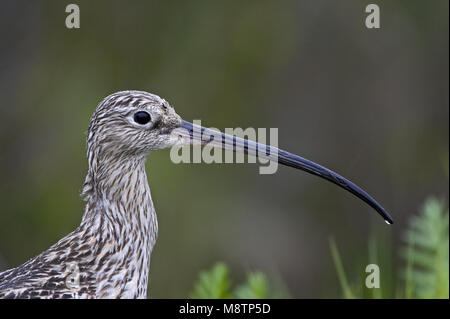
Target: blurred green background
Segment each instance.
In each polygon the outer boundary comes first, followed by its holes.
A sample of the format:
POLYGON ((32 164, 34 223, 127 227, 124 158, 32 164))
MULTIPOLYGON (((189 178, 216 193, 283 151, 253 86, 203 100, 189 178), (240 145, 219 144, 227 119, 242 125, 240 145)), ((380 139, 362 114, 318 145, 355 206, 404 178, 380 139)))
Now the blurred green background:
POLYGON ((340 256, 350 278, 359 275, 370 262, 367 244, 372 233, 379 238, 378 249, 393 266, 381 269, 382 278, 397 276, 393 269, 403 262, 395 252, 402 243, 402 235, 410 220, 430 194, 446 200, 449 190, 448 174, 449 128, 448 1, 375 1, 381 8, 381 29, 369 30, 364 26, 366 1, 99 1, 76 1, 81 11, 81 28, 69 30, 65 26, 67 1, 3 1, 0 13, 0 270, 16 266, 44 250, 75 228, 80 222, 84 205, 79 196, 87 166, 85 155, 85 135, 92 112, 103 97, 118 90, 133 89, 149 91, 167 99, 185 120, 201 119, 204 126, 279 128, 279 146, 331 168, 360 185, 376 198, 393 216, 395 224, 389 228, 369 207, 341 189, 316 177, 281 166, 276 175, 259 175, 257 164, 172 164, 167 151, 155 152, 148 159, 148 175, 159 222, 159 237, 152 255, 149 296, 156 298, 180 298, 188 296, 199 271, 220 260, 226 263, 241 281, 248 270, 258 269, 284 283, 291 297, 300 298, 341 297, 341 290, 329 248, 330 236, 338 243, 340 256))

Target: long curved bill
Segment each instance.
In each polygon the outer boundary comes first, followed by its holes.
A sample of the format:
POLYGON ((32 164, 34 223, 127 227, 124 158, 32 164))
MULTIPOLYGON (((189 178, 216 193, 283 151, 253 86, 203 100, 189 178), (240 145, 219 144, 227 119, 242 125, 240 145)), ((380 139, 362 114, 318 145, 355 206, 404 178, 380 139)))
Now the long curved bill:
POLYGON ((194 144, 198 143, 203 145, 207 144, 212 146, 243 153, 277 162, 281 164, 305 171, 311 174, 318 176, 331 182, 350 192, 365 202, 379 213, 388 224, 393 224, 393 220, 384 208, 367 193, 355 184, 336 173, 320 165, 299 156, 274 147, 223 133, 216 131, 184 121, 183 120, 181 126, 172 132, 183 139, 186 143, 194 144))

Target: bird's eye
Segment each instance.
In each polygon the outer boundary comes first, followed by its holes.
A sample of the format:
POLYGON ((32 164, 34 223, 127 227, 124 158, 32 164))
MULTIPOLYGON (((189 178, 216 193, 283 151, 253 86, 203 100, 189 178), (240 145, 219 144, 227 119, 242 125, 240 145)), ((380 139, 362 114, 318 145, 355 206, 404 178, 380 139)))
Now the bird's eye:
POLYGON ((150 122, 151 118, 149 114, 150 113, 148 113, 144 111, 140 111, 134 114, 134 121, 139 124, 144 125, 150 122))

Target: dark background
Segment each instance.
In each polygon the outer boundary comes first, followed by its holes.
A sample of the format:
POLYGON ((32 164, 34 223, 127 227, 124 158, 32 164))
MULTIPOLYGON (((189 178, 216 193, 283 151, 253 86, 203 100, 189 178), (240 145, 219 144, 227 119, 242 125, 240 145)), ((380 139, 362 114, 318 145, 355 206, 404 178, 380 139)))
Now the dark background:
MULTIPOLYGON (((159 220, 159 238, 152 255, 149 296, 158 298, 187 297, 199 271, 218 261, 227 262, 239 281, 248 270, 259 269, 286 287, 292 297, 339 297, 341 293, 329 248, 329 237, 335 238, 348 273, 357 275, 368 264, 367 243, 372 233, 379 239, 379 249, 395 268, 401 261, 395 252, 402 243, 402 234, 411 215, 415 213, 429 195, 448 197, 449 112, 448 69, 448 1, 375 1, 381 7, 381 28, 368 30, 364 25, 366 1, 76 1, 81 11, 81 28, 69 30, 65 26, 67 1, 1 1, 0 17, 0 270, 16 266, 44 250, 75 228, 80 222, 84 206, 79 194, 87 168, 85 153, 85 135, 91 114, 100 100, 114 91, 132 89, 149 91, 167 99, 185 120, 201 119, 204 126, 227 127, 279 127, 279 146, 331 168, 365 188, 392 214, 396 224, 390 227, 369 207, 341 189, 310 175, 283 167, 274 175, 259 175, 255 164, 172 164, 167 151, 155 152, 148 159, 149 181, 159 220)), ((383 277, 396 278, 395 270, 382 269, 383 277)))

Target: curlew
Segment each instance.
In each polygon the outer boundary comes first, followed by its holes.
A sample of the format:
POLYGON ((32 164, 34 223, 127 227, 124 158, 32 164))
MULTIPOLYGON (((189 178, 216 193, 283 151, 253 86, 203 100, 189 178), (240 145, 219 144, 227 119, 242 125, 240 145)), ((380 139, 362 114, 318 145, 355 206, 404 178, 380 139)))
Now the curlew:
POLYGON ((146 157, 153 151, 178 145, 210 143, 214 146, 265 158, 321 177, 343 188, 360 198, 377 211, 387 223, 392 223, 391 217, 373 198, 355 184, 325 167, 288 152, 252 141, 220 133, 219 137, 209 129, 196 126, 183 120, 165 100, 155 95, 140 91, 122 91, 110 95, 100 102, 91 119, 87 136, 87 155, 89 167, 82 191, 82 196, 86 203, 84 214, 78 227, 47 250, 19 266, 0 273, 0 298, 146 298, 151 253, 157 237, 158 228, 157 219, 148 184, 145 168, 146 157))

